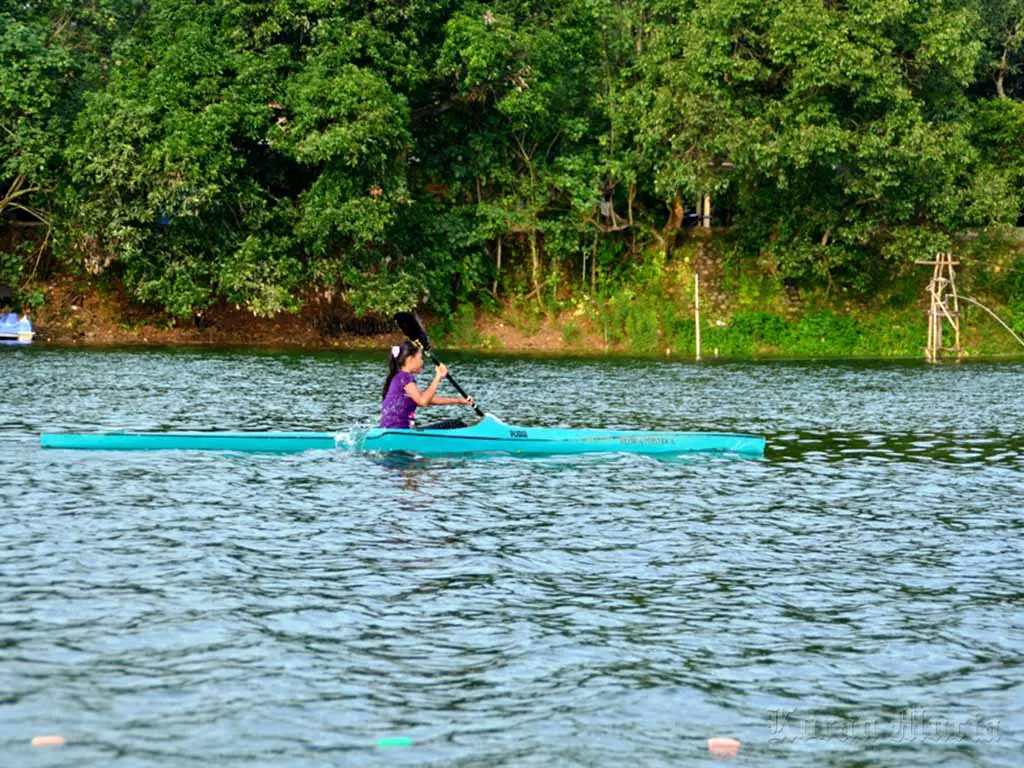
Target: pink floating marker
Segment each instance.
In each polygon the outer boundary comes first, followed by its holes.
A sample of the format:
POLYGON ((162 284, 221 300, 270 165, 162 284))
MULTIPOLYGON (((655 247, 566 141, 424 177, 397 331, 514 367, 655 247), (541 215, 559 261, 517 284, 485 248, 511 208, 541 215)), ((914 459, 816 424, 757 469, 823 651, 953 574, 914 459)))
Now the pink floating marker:
POLYGON ((32 739, 31 745, 35 747, 57 747, 62 746, 66 743, 64 737, 57 735, 46 735, 42 736, 37 736, 32 739))
POLYGON ((717 757, 731 757, 736 755, 740 749, 740 742, 736 739, 725 737, 714 737, 707 740, 710 755, 717 757))

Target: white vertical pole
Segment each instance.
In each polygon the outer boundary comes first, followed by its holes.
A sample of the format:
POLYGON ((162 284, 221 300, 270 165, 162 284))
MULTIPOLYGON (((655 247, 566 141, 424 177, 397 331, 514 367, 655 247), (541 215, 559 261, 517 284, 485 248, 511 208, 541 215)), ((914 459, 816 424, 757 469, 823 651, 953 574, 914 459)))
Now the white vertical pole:
POLYGON ((699 294, 699 273, 695 273, 695 322, 696 344, 696 360, 701 360, 701 340, 700 317, 699 294))

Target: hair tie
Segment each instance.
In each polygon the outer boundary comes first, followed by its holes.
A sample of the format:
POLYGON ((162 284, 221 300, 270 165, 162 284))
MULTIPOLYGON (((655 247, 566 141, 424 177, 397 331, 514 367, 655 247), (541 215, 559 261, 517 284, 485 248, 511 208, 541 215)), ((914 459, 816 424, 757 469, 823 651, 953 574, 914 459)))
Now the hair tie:
POLYGON ((395 345, 391 347, 391 356, 397 358, 400 354, 400 346, 395 345))

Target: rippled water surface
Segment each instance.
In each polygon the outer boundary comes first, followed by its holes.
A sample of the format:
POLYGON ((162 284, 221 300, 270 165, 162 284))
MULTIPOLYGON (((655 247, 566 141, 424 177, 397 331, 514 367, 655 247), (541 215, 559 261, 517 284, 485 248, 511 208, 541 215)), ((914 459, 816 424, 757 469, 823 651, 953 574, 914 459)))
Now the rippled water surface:
POLYGON ((362 453, 326 452, 279 456, 202 453, 94 453, 39 450, 38 433, 122 428, 356 430, 375 421, 383 363, 375 357, 208 351, 86 351, 0 348, 0 541, 0 762, 4 765, 419 765, 502 766, 711 764, 706 739, 729 735, 742 743, 735 765, 1024 765, 1024 365, 1010 363, 931 367, 915 364, 829 363, 691 364, 629 360, 456 359, 453 370, 488 409, 515 424, 749 431, 769 439, 764 461, 709 458, 665 462, 635 455, 390 461, 362 453), (61 733, 63 748, 33 748, 32 737, 61 733))

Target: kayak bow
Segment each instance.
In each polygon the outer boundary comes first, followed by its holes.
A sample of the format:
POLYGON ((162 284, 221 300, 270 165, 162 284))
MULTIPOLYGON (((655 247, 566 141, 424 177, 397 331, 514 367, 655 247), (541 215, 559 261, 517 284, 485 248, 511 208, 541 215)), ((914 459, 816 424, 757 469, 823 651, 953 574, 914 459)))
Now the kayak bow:
POLYGON ((109 432, 96 434, 50 433, 41 435, 41 447, 53 449, 139 451, 156 450, 185 450, 208 451, 286 453, 302 452, 312 450, 333 450, 341 444, 346 436, 332 433, 302 432, 109 432))
POLYGON ((623 452, 627 453, 671 455, 694 453, 722 453, 753 457, 763 457, 765 443, 763 438, 744 434, 693 432, 656 432, 629 430, 540 428, 511 426, 489 414, 471 426, 445 429, 432 428, 402 429, 376 428, 368 430, 361 439, 351 440, 346 433, 285 432, 119 432, 96 434, 42 434, 42 448, 96 450, 202 450, 283 453, 353 447, 367 451, 412 453, 429 456, 484 453, 535 454, 539 455, 623 452))

